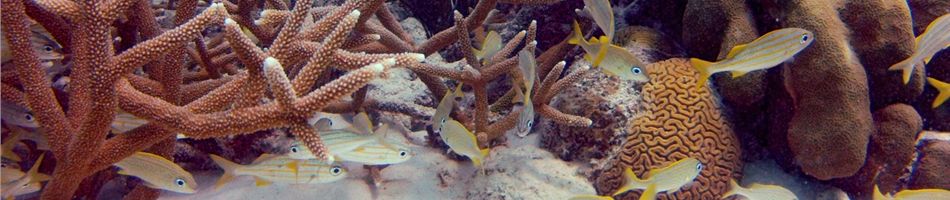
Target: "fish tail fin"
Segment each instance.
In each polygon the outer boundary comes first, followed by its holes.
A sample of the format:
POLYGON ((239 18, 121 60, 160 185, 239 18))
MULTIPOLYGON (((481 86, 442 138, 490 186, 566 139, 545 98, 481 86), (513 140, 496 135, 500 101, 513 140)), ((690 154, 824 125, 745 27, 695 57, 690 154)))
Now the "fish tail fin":
POLYGON ((210 154, 211 159, 217 164, 225 171, 223 175, 219 178, 215 185, 216 190, 228 182, 232 181, 235 176, 235 171, 240 165, 221 157, 216 155, 210 154))
MULTIPOLYGON (((485 51, 479 50, 473 47, 471 50, 476 57, 477 58, 483 58, 484 54, 485 56, 485 51)), ((484 48, 484 47, 485 46, 481 47, 484 48)))
POLYGON ((913 71, 914 65, 912 57, 899 62, 894 64, 890 67, 887 69, 890 71, 894 71, 901 70, 902 72, 902 82, 905 84, 909 83, 910 76, 913 71))
POLYGON ((873 192, 872 197, 873 200, 883 200, 888 199, 883 193, 882 194, 879 188, 875 183, 873 192))
POLYGON ((482 163, 482 162, 481 158, 477 158, 471 157, 473 158, 470 158, 473 163, 474 166, 476 166, 480 167, 482 163))
POLYGON ((614 196, 619 195, 630 190, 636 189, 644 181, 638 178, 634 173, 631 168, 625 168, 623 174, 626 180, 622 187, 621 187, 614 193, 610 196, 614 196))
POLYGON ((655 200, 658 192, 655 184, 649 184, 645 190, 644 190, 639 199, 640 200, 655 200))
POLYGON ((464 96, 464 92, 463 94, 462 89, 463 83, 459 82, 456 87, 453 93, 456 97, 460 97, 464 96))
POLYGON ((691 58, 690 61, 691 65, 696 69, 699 75, 696 87, 699 88, 705 86, 706 86, 706 82, 707 82, 711 75, 709 69, 714 63, 700 59, 696 58, 691 58))
POLYGON ((584 38, 583 33, 580 29, 579 23, 575 20, 573 23, 573 32, 569 40, 568 41, 569 44, 576 45, 581 43, 585 41, 584 38))
POLYGON ((734 179, 730 179, 730 190, 724 194, 723 194, 722 198, 724 199, 724 198, 738 194, 738 191, 742 188, 738 184, 734 179))
POLYGON ((40 174, 38 171, 43 159, 45 155, 46 154, 43 154, 39 156, 39 157, 34 163, 27 173, 27 177, 31 177, 30 178, 29 184, 42 182, 45 181, 49 180, 50 178, 49 176, 44 174, 40 174))
POLYGON ((950 99, 950 83, 943 82, 933 78, 927 78, 929 84, 937 89, 939 92, 938 96, 935 98, 932 104, 932 108, 936 108, 940 106, 942 104, 948 99, 950 99))

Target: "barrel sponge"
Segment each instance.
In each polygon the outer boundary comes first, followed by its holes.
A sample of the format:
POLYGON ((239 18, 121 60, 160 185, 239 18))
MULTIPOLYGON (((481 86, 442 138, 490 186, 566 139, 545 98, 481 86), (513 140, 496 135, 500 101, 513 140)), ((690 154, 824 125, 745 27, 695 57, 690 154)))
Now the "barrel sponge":
POLYGON ((925 140, 918 151, 920 154, 910 182, 909 189, 941 188, 946 189, 950 188, 950 179, 947 178, 947 172, 950 171, 950 142, 942 140, 925 140))
POLYGON ((897 103, 887 106, 874 112, 873 117, 875 125, 875 132, 871 137, 868 160, 858 173, 848 178, 835 179, 834 183, 844 190, 856 196, 869 198, 875 183, 879 186, 882 192, 893 193, 901 188, 900 177, 904 176, 904 172, 907 166, 911 164, 914 157, 917 135, 922 131, 923 121, 917 111, 910 105, 897 103))
MULTIPOLYGON (((687 5, 684 16, 683 41, 689 49, 690 56, 707 60, 717 60, 724 59, 733 46, 753 41, 759 36, 755 27, 756 25, 749 8, 743 0, 707 1, 691 0, 687 5)), ((754 111, 761 110, 762 103, 765 96, 766 82, 766 70, 752 72, 738 78, 732 78, 728 73, 716 74, 713 81, 719 88, 719 94, 725 104, 738 111, 754 111)))
POLYGON ((788 125, 788 145, 794 155, 795 160, 804 173, 822 180, 851 176, 864 164, 869 136, 873 130, 868 92, 867 77, 862 67, 849 46, 848 31, 843 23, 838 17, 838 3, 821 0, 786 1, 786 18, 783 27, 797 27, 812 31, 815 35, 815 41, 807 48, 798 54, 783 70, 786 89, 791 97, 793 113, 788 125))
POLYGON ((850 43, 869 76, 869 86, 875 89, 870 91, 872 108, 876 109, 898 102, 910 102, 922 93, 924 85, 924 70, 922 65, 915 66, 914 72, 909 83, 905 85, 902 81, 900 71, 887 71, 890 66, 907 58, 913 53, 915 46, 915 39, 911 17, 910 9, 904 1, 849 1, 840 12, 841 17, 851 31, 850 43))
MULTIPOLYGON (((675 192, 658 194, 658 199, 719 199, 729 188, 729 179, 739 179, 741 168, 740 149, 737 138, 723 116, 718 103, 708 89, 695 87, 697 74, 686 59, 675 58, 648 65, 647 70, 652 80, 644 85, 641 93, 644 104, 645 113, 635 119, 629 128, 629 136, 622 146, 621 153, 614 161, 614 166, 603 169, 599 177, 594 184, 600 194, 613 193, 623 182, 620 175, 621 169, 629 167, 641 178, 651 169, 663 167, 683 158, 691 157, 700 160, 705 167, 695 181, 675 192)), ((640 191, 621 194, 620 199, 636 199, 640 191)))

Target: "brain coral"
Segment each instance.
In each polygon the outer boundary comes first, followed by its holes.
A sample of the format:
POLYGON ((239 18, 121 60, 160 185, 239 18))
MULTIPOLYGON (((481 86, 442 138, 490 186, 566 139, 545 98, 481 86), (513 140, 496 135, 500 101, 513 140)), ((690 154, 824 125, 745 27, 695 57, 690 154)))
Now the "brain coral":
MULTIPOLYGON (((722 115, 718 104, 707 88, 695 88, 695 72, 686 59, 675 58, 648 65, 647 70, 651 78, 650 82, 643 86, 641 94, 645 105, 645 114, 635 119, 630 128, 630 134, 623 146, 618 162, 594 175, 598 177, 594 184, 600 194, 610 193, 617 189, 623 181, 620 177, 621 167, 631 167, 638 176, 643 176, 649 169, 661 167, 687 157, 697 158, 706 166, 694 182, 678 191, 659 195, 658 199, 717 199, 728 190, 728 181, 733 178, 739 178, 741 169, 740 150, 736 137, 722 115)), ((627 192, 620 199, 635 199, 639 192, 627 192)))
POLYGON ((822 180, 851 176, 864 164, 869 136, 873 130, 873 124, 871 119, 869 93, 866 74, 848 43, 848 31, 838 16, 840 3, 820 0, 785 1, 786 18, 783 22, 783 27, 798 27, 813 31, 816 39, 808 48, 799 53, 793 61, 784 67, 784 85, 791 98, 793 112, 787 126, 788 146, 793 154, 796 162, 806 174, 822 180))

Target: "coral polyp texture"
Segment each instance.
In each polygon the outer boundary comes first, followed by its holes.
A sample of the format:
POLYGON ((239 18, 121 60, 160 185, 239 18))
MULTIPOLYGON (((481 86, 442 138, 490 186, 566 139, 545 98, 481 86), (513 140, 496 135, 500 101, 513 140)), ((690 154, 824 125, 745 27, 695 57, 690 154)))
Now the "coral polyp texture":
MULTIPOLYGON (((675 58, 648 65, 647 71, 651 77, 650 82, 643 86, 642 95, 645 113, 630 123, 628 139, 623 144, 621 152, 615 159, 615 164, 604 169, 600 177, 596 180, 595 185, 599 192, 611 194, 622 184, 621 169, 629 167, 639 177, 644 177, 650 169, 662 167, 681 159, 689 157, 698 159, 705 167, 694 181, 677 191, 658 195, 658 199, 711 199, 720 197, 729 189, 729 180, 734 178, 739 179, 742 166, 740 158, 741 151, 737 139, 725 118, 717 101, 707 88, 695 88, 697 74, 686 59, 675 58)), ((636 199, 640 192, 630 192, 621 195, 619 199, 636 199)))

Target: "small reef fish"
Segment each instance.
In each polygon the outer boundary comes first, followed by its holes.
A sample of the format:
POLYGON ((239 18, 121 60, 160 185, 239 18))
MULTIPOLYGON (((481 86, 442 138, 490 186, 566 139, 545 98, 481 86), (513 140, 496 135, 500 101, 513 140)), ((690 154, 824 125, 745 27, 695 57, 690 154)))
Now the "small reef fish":
POLYGON ((435 112, 429 122, 431 125, 433 131, 441 131, 441 128, 448 118, 460 98, 464 96, 461 90, 462 85, 460 82, 455 88, 454 92, 447 90, 444 96, 440 101, 435 112))
POLYGON ((909 190, 904 190, 900 191, 893 195, 885 194, 882 193, 877 185, 875 185, 872 198, 874 200, 950 200, 950 191, 943 189, 931 189, 909 190))
POLYGON ((594 67, 599 65, 604 73, 609 75, 618 77, 622 80, 633 80, 639 82, 646 82, 650 80, 646 74, 643 66, 645 66, 638 58, 624 48, 611 44, 604 44, 602 39, 591 38, 591 41, 584 41, 583 34, 580 30, 579 24, 575 21, 573 25, 574 32, 571 39, 567 42, 571 44, 576 44, 582 47, 586 51, 585 60, 590 61, 594 67), (598 54, 601 49, 605 50, 602 55, 597 55, 598 58, 593 58, 589 55, 598 54), (599 58, 602 62, 598 61, 599 58))
POLYGON ((442 127, 440 135, 444 143, 448 145, 451 150, 459 154, 470 158, 475 166, 481 166, 482 161, 488 156, 490 149, 480 149, 478 145, 476 136, 462 125, 461 123, 453 119, 449 119, 442 127))
POLYGON ((0 115, 5 123, 22 127, 29 128, 38 128, 39 126, 35 118, 28 108, 11 102, 3 101, 0 104, 0 115))
POLYGON ((612 8, 610 2, 607 0, 584 0, 585 5, 584 9, 590 14, 594 21, 605 34, 607 41, 601 41, 609 45, 614 37, 615 31, 615 22, 612 8))
POLYGON ((697 83, 697 87, 701 87, 706 86, 706 83, 711 75, 719 72, 731 71, 733 78, 740 77, 749 72, 774 67, 789 59, 809 46, 814 40, 814 34, 810 31, 799 28, 786 28, 772 31, 748 43, 734 46, 727 55, 726 58, 717 62, 711 62, 696 58, 690 58, 691 65, 699 72, 699 78, 697 83))
POLYGON ((154 154, 143 152, 137 152, 113 165, 120 169, 117 174, 137 177, 145 181, 145 186, 152 188, 165 190, 182 193, 194 193, 197 187, 197 183, 191 174, 173 162, 163 157, 154 154))
POLYGON ((317 122, 322 119, 328 119, 330 125, 329 129, 344 129, 349 128, 352 124, 352 114, 345 115, 343 114, 317 112, 314 116, 308 119, 308 123, 311 125, 316 125, 317 122))
POLYGON ((935 98, 932 104, 932 108, 936 108, 938 107, 949 98, 950 98, 950 83, 943 82, 939 80, 932 78, 927 77, 927 79, 930 85, 937 89, 939 92, 938 96, 935 98))
POLYGON ((615 198, 608 196, 589 195, 579 195, 577 196, 572 197, 568 200, 612 200, 615 198))
POLYGON ((685 158, 668 165, 662 168, 652 169, 648 172, 649 178, 643 179, 638 178, 631 168, 625 168, 624 175, 627 179, 624 185, 612 195, 615 196, 634 189, 646 189, 642 194, 641 199, 655 199, 656 194, 660 192, 672 192, 677 190, 681 187, 692 182, 697 177, 704 167, 700 161, 694 158, 685 158))
POLYGON ((148 123, 146 119, 139 118, 127 112, 121 110, 117 110, 115 115, 116 115, 114 120, 111 126, 113 133, 124 133, 131 130, 148 123))
MULTIPOLYGON (((520 114, 518 122, 516 125, 517 131, 517 135, 524 138, 530 131, 534 124, 535 114, 533 103, 531 99, 533 86, 537 75, 535 70, 536 68, 536 61, 533 53, 525 50, 523 50, 518 53, 519 63, 519 68, 524 76, 523 85, 524 92, 520 89, 516 89, 515 102, 521 102, 522 111, 520 114)), ((532 41, 532 43, 536 43, 536 41, 532 41)))
POLYGON ((489 60, 498 52, 502 49, 503 45, 501 36, 497 32, 493 31, 489 31, 486 36, 480 47, 481 49, 473 49, 475 56, 479 59, 485 60, 489 60))
POLYGON ((26 172, 20 172, 15 169, 11 169, 4 167, 2 172, 4 176, 2 186, 0 186, 0 191, 5 199, 12 199, 16 196, 36 192, 41 189, 41 183, 50 179, 51 178, 47 175, 39 173, 38 170, 41 165, 44 155, 41 155, 34 163, 32 167, 26 172), (9 174, 8 172, 14 172, 9 174))
POLYGON ((743 196, 747 199, 752 200, 797 200, 797 196, 792 192, 785 188, 777 185, 752 184, 747 188, 742 187, 734 180, 730 180, 731 190, 724 194, 722 200, 730 196, 737 195, 743 196))
POLYGON ((924 65, 930 62, 933 56, 941 50, 950 46, 950 14, 946 14, 933 20, 927 27, 923 33, 916 37, 915 42, 915 49, 913 54, 906 59, 895 64, 887 69, 891 71, 902 70, 902 80, 904 84, 908 83, 911 75, 916 65, 924 65))
MULTIPOLYGON (((42 26, 29 19, 30 23, 31 35, 29 39, 32 49, 39 60, 43 61, 56 60, 60 60, 64 58, 62 47, 57 42, 52 39, 53 38, 42 26)), ((12 60, 12 50, 8 45, 4 34, 4 39, 0 41, 0 49, 2 49, 2 55, 0 55, 0 59, 2 59, 2 63, 6 63, 12 60)))
MULTIPOLYGON (((372 134, 358 134, 348 130, 323 130, 319 131, 321 138, 330 154, 343 161, 355 162, 370 165, 374 165, 395 164, 407 161, 411 156, 411 152, 408 147, 404 145, 399 141, 383 137, 383 131, 388 131, 388 125, 386 123, 372 134)), ((298 141, 295 141, 290 147, 289 152, 287 156, 294 159, 316 159, 316 157, 308 148, 298 141)), ((318 124, 324 124, 329 120, 322 119, 318 124)))
POLYGON ((313 184, 333 182, 342 179, 346 177, 347 171, 343 166, 327 163, 318 159, 300 160, 291 158, 287 156, 279 156, 264 154, 251 164, 247 165, 241 165, 230 161, 216 155, 210 155, 213 161, 219 165, 225 172, 216 184, 215 188, 219 188, 226 183, 231 181, 236 176, 247 175, 255 177, 257 187, 269 185, 274 182, 296 184, 313 184))

